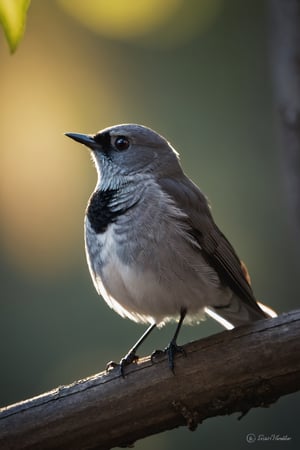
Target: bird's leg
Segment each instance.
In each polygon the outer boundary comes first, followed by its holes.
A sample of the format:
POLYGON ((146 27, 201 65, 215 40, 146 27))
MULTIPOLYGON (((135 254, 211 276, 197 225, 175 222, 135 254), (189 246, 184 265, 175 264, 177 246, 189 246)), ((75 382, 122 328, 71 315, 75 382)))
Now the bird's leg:
POLYGON ((187 312, 186 308, 182 308, 180 312, 180 318, 175 331, 174 335, 169 344, 165 349, 164 351, 158 350, 154 351, 151 356, 151 360, 153 361, 162 354, 163 354, 167 353, 168 357, 169 366, 173 373, 174 373, 174 358, 176 353, 180 353, 184 355, 185 356, 186 355, 184 349, 180 346, 177 345, 177 339, 183 322, 187 312))
POLYGON ((120 363, 122 365, 128 365, 135 361, 137 361, 138 357, 136 353, 137 350, 156 326, 155 322, 154 324, 151 324, 140 338, 122 359, 120 363))
POLYGON ((186 308, 182 308, 180 314, 180 318, 175 331, 174 335, 169 344, 166 348, 165 351, 168 356, 169 366, 173 373, 174 371, 174 358, 176 353, 180 353, 186 356, 185 349, 184 351, 183 347, 177 345, 177 339, 182 325, 187 312, 186 308))
POLYGON ((135 354, 137 350, 156 326, 155 322, 154 324, 151 324, 140 338, 133 346, 128 352, 121 360, 119 364, 117 364, 113 362, 108 363, 106 369, 107 371, 111 368, 120 367, 121 374, 124 378, 124 370, 125 366, 137 361, 139 357, 135 354))

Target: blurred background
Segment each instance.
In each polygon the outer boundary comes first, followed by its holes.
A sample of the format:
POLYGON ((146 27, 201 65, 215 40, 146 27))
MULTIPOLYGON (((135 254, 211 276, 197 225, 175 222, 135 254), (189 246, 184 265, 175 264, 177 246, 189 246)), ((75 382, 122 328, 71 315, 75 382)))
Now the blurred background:
MULTIPOLYGON (((259 0, 189 0, 147 0, 109 1, 45 0, 31 2, 25 36, 15 54, 11 56, 3 36, 0 40, 0 95, 1 103, 0 136, 0 203, 1 225, 0 248, 1 281, 0 349, 1 357, 0 386, 0 406, 10 404, 103 370, 107 361, 120 359, 143 331, 144 327, 118 317, 97 295, 90 279, 85 259, 83 237, 83 218, 87 200, 96 183, 96 175, 87 150, 64 137, 66 131, 89 133, 120 122, 137 122, 151 127, 164 135, 179 150, 185 171, 205 192, 211 203, 216 221, 248 266, 256 296, 282 313, 299 306, 299 262, 290 230, 283 187, 277 117, 273 106, 268 45, 268 21, 266 4, 259 0)), ((180 449, 184 445, 190 449, 223 448, 247 448, 246 434, 254 433, 290 435, 292 441, 273 444, 279 448, 299 448, 299 394, 282 398, 268 409, 253 409, 240 423, 235 416, 210 419, 192 433, 183 428, 151 437, 136 443, 136 449, 180 449)), ((179 343, 203 337, 222 330, 209 319, 199 327, 184 327, 179 343)), ((139 354, 146 354, 167 344, 174 330, 170 325, 150 336, 139 354)))

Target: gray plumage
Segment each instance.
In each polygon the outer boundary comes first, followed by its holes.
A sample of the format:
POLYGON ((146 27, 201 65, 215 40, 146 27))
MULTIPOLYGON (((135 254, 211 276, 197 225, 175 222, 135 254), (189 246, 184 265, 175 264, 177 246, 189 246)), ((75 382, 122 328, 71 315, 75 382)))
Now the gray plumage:
POLYGON ((268 317, 268 313, 263 311, 257 303, 240 261, 233 248, 214 222, 206 199, 198 187, 183 173, 177 153, 164 138, 152 130, 141 125, 125 124, 105 129, 94 135, 85 135, 70 133, 66 135, 90 147, 98 174, 98 182, 89 203, 85 219, 85 241, 88 264, 94 284, 98 292, 116 312, 137 322, 163 324, 172 319, 178 320, 181 311, 186 311, 186 322, 196 322, 203 318, 205 312, 216 314, 214 318, 229 327, 268 317))

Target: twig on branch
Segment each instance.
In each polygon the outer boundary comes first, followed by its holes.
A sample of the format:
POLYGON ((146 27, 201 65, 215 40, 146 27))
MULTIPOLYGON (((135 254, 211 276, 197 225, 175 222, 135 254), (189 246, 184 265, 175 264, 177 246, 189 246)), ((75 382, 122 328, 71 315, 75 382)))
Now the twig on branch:
POLYGON ((186 357, 178 356, 175 362, 175 376, 169 369, 165 356, 152 363, 149 357, 127 368, 125 378, 120 377, 117 370, 101 373, 68 386, 63 386, 34 398, 3 408, 0 412, 0 446, 1 450, 14 449, 65 449, 106 449, 116 446, 126 446, 141 438, 185 424, 192 430, 206 418, 238 412, 244 414, 252 408, 269 406, 280 397, 300 389, 300 310, 273 319, 265 320, 214 335, 185 345, 186 357))

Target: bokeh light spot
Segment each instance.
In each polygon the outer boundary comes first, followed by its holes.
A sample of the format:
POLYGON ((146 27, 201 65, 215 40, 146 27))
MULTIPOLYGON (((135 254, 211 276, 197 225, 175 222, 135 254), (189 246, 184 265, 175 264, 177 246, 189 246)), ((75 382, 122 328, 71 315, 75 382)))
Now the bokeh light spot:
POLYGON ((83 2, 79 0, 57 0, 66 12, 88 28, 107 38, 121 40, 135 40, 135 43, 152 44, 159 46, 171 46, 186 40, 199 32, 205 31, 211 24, 220 11, 223 0, 192 0, 188 2, 181 0, 126 0, 90 0, 83 2))
POLYGON ((181 0, 129 0, 125 1, 121 0, 88 0, 84 2, 80 0, 59 0, 59 3, 73 16, 90 28, 106 36, 120 38, 135 37, 139 35, 144 34, 162 24, 179 8, 181 4, 181 0))
MULTIPOLYGON (((52 59, 49 66, 44 45, 31 41, 27 51, 21 52, 14 59, 6 54, 1 73, 0 95, 4 112, 1 117, 0 190, 0 212, 1 220, 0 243, 6 258, 16 268, 30 277, 51 278, 71 270, 78 259, 84 255, 83 231, 83 218, 86 202, 96 180, 96 173, 89 162, 88 150, 72 144, 62 133, 71 129, 88 129, 89 125, 85 124, 82 112, 86 107, 75 107, 83 98, 95 97, 94 90, 106 106, 105 111, 97 110, 97 123, 101 124, 110 114, 109 103, 115 104, 112 77, 108 80, 104 69, 100 77, 85 71, 85 63, 79 70, 75 54, 85 59, 79 43, 73 53, 69 48, 69 62, 67 66, 61 57, 62 47, 54 46, 56 59, 52 59), (85 94, 80 97, 74 89, 82 84, 88 86, 81 91, 85 94), (43 61, 37 67, 36 60, 43 61), (89 172, 83 168, 90 168, 89 172)), ((107 58, 106 70, 110 63, 107 58)))

